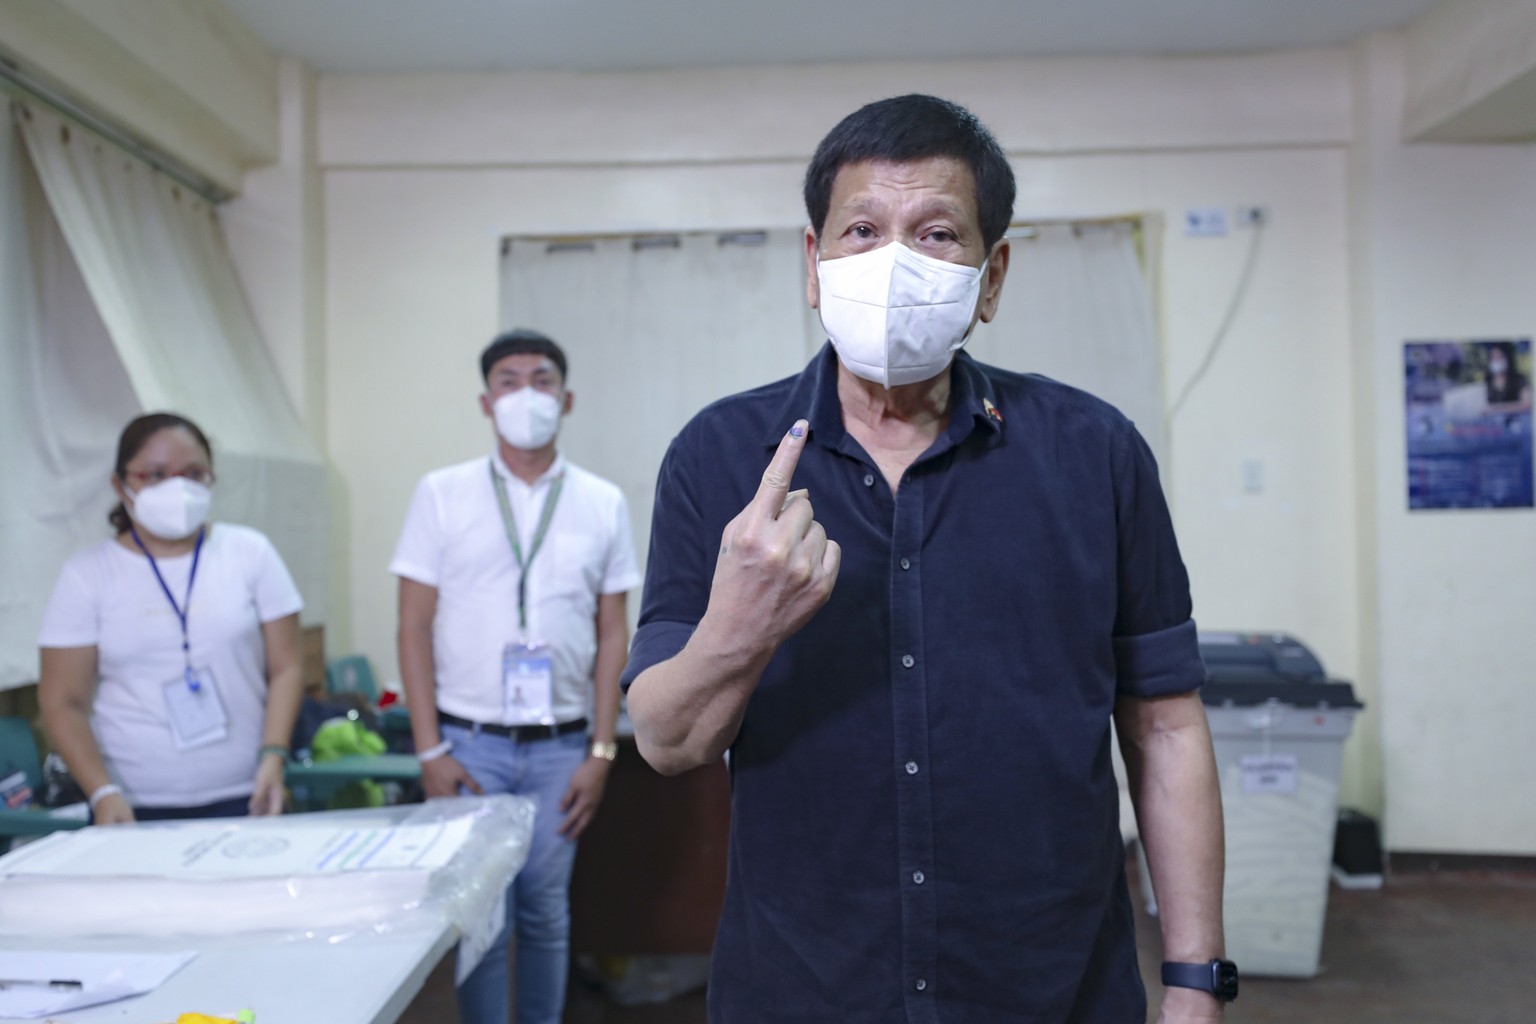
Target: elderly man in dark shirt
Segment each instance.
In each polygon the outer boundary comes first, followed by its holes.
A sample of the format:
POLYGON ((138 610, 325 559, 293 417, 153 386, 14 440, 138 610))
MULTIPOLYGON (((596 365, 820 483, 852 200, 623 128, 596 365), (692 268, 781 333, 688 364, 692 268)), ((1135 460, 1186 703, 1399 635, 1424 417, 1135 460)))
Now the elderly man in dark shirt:
POLYGON ((802 374, 710 405, 675 438, 660 472, 642 617, 625 676, 639 747, 658 771, 675 773, 731 754, 734 809, 727 898, 715 948, 709 1012, 715 1024, 884 1024, 888 1022, 1122 1024, 1145 1021, 1111 763, 1111 721, 1116 721, 1162 913, 1168 989, 1160 1018, 1165 1024, 1216 1021, 1236 982, 1221 948, 1222 824, 1188 585, 1150 451, 1129 421, 1104 402, 1048 379, 985 367, 958 350, 977 322, 994 316, 1008 267, 1014 178, 995 139, 968 111, 930 96, 904 96, 867 105, 823 139, 806 175, 808 296, 831 340, 802 374))

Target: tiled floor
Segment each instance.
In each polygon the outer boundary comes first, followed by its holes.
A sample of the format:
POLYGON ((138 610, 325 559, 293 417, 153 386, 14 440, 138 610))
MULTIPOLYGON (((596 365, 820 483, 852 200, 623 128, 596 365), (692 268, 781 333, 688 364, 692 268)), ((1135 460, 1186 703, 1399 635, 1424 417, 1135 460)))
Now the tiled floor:
POLYGON ((1503 872, 1397 876, 1380 891, 1331 891, 1319 976, 1308 980, 1245 979, 1241 997, 1228 1013, 1229 1024, 1523 1024, 1536 1021, 1536 874, 1503 872))
MULTIPOLYGON (((1228 1010, 1227 1024, 1528 1024, 1536 1019, 1536 873, 1448 873, 1396 876, 1380 891, 1331 891, 1322 955, 1323 969, 1317 978, 1302 980, 1244 978, 1241 999, 1228 1010)), ((657 1006, 619 1009, 599 995, 573 985, 565 1017, 566 1024, 706 1024, 702 993, 657 1006)), ((403 1024, 451 1024, 455 1019, 449 960, 436 971, 402 1020, 403 1024)), ((1156 1015, 1156 985, 1148 974, 1161 960, 1155 920, 1139 919, 1141 958, 1156 1015)))

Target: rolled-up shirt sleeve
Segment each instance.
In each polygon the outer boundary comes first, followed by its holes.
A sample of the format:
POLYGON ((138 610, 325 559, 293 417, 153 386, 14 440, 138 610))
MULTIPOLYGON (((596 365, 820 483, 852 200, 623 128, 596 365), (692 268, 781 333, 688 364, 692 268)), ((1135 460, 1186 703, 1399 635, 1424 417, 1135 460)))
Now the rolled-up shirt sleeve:
POLYGON ((638 675, 652 666, 672 658, 682 650, 707 608, 718 534, 710 538, 704 522, 687 429, 671 445, 660 467, 654 500, 650 544, 639 623, 620 684, 626 690, 638 675))
POLYGON ((1128 425, 1121 441, 1116 491, 1118 557, 1117 606, 1113 640, 1118 692, 1121 696, 1154 697, 1190 692, 1204 684, 1206 673, 1199 651, 1186 570, 1181 558, 1154 457, 1140 434, 1128 425))

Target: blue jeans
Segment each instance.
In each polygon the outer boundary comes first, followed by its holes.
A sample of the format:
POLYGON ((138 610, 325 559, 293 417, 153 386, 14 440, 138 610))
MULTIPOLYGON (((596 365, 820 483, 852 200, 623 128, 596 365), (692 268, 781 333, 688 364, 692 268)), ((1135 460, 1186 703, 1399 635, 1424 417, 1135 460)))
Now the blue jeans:
POLYGON ((556 832, 563 819, 559 806, 574 773, 587 757, 588 738, 583 732, 525 742, 444 724, 441 736, 453 743, 452 754, 488 794, 508 793, 533 798, 537 804, 529 858, 507 891, 506 927, 496 936, 481 962, 457 990, 461 1024, 510 1024, 510 968, 508 946, 513 928, 516 932, 517 1024, 561 1024, 568 970, 570 916, 567 896, 577 845, 556 832))

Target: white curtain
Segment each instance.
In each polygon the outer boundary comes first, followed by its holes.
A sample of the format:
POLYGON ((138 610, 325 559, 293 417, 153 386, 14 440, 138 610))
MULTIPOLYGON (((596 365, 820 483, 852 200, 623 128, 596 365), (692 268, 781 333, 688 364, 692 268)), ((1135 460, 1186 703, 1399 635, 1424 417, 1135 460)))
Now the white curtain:
POLYGON ((656 238, 610 238, 560 243, 542 239, 511 239, 503 248, 501 321, 504 327, 529 327, 550 335, 568 354, 575 407, 562 430, 562 447, 574 461, 620 485, 629 502, 639 556, 647 551, 656 473, 668 443, 694 413, 718 398, 799 372, 823 340, 808 330, 800 230, 736 234, 694 233, 656 238))
POLYGON ((38 108, 23 107, 22 131, 47 196, 142 404, 149 409, 173 409, 201 423, 216 424, 222 445, 232 452, 318 462, 318 451, 294 415, 258 333, 223 241, 214 207, 114 147, 38 108))
POLYGON ((0 399, 6 487, 0 490, 0 613, 0 687, 36 679, 36 627, 60 565, 70 552, 109 533, 104 516, 112 501, 108 480, 118 433, 130 418, 144 411, 170 410, 201 424, 212 440, 218 477, 214 517, 257 527, 271 536, 306 597, 306 622, 326 621, 328 530, 326 469, 318 450, 300 425, 259 336, 222 239, 215 210, 128 155, 37 107, 17 105, 17 121, 25 151, 8 125, 0 151, 0 399))
POLYGON ((48 209, 20 138, 7 119, 0 127, 0 481, 0 639, 0 690, 37 679, 36 640, 42 609, 60 565, 70 553, 107 533, 106 514, 114 501, 108 483, 118 430, 140 410, 124 371, 55 221, 48 209))
MULTIPOLYGON (((541 329, 569 353, 577 409, 564 428, 564 446, 578 462, 621 485, 630 503, 641 557, 646 550, 656 469, 671 437, 696 411, 717 398, 798 372, 825 341, 818 319, 806 305, 802 234, 798 229, 730 234, 707 233, 566 240, 510 239, 503 248, 501 324, 541 329)), ((1161 461, 1164 450, 1164 421, 1159 346, 1147 273, 1138 254, 1134 221, 1083 224, 1050 224, 1018 230, 1013 240, 1011 267, 997 318, 979 328, 967 347, 977 359, 1013 370, 1043 373, 1107 399, 1134 420, 1161 461)))
POLYGON ((1162 465, 1166 465, 1165 422, 1160 350, 1149 280, 1137 250, 1135 222, 1120 221, 1103 223, 1045 224, 1012 233, 1011 262, 998 313, 992 324, 979 326, 967 349, 980 360, 1012 370, 1040 373, 1084 390, 1111 403, 1134 421, 1162 465))

